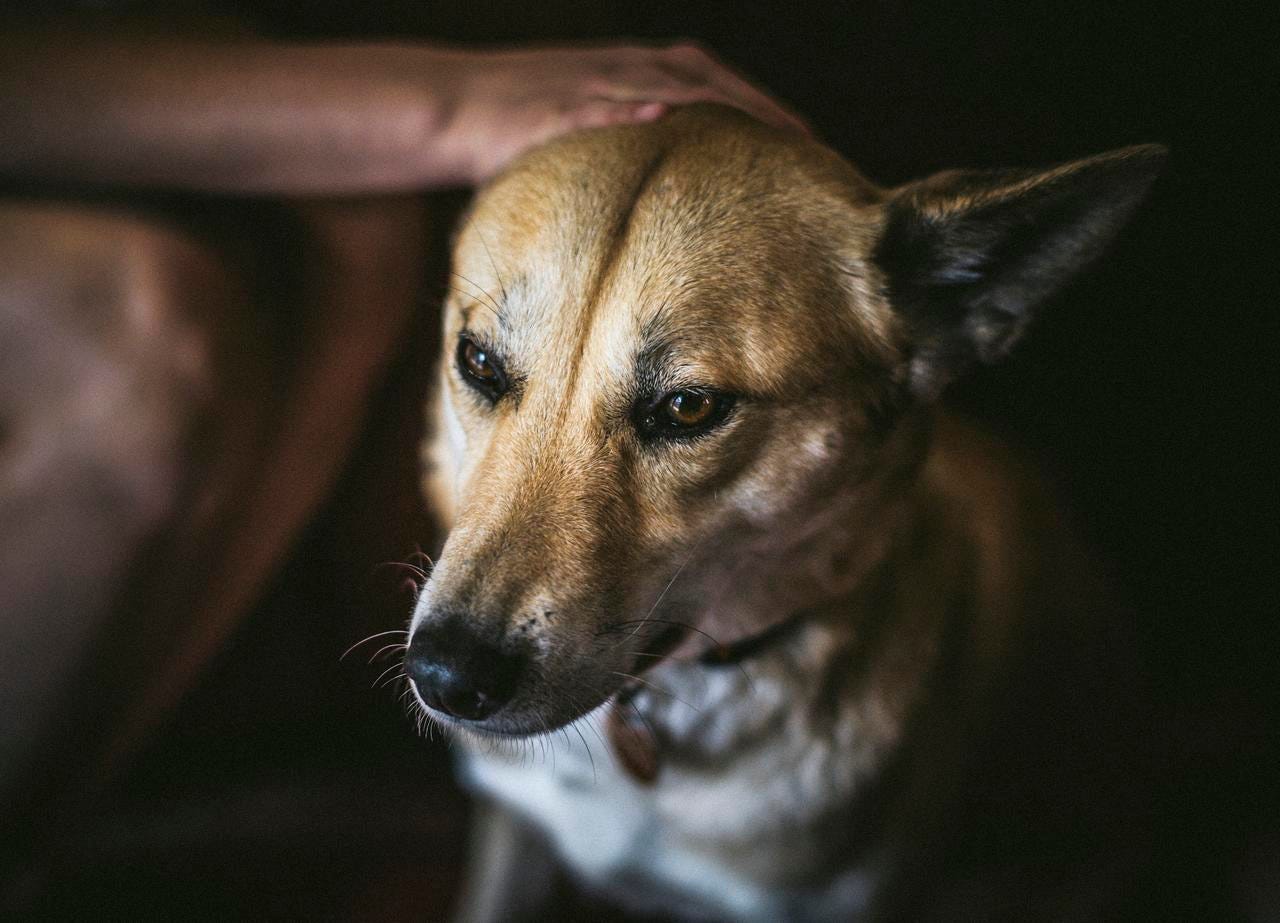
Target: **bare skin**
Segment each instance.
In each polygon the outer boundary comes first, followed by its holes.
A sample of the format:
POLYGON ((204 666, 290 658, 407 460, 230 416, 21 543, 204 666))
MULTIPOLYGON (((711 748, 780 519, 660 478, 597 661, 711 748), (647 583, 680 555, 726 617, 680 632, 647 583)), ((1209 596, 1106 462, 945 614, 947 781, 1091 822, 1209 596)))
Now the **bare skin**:
POLYGON ((217 41, 172 37, 61 35, 38 33, 0 39, 0 176, 119 185, 171 187, 238 194, 345 195, 482 183, 524 150, 575 128, 655 120, 675 105, 707 101, 735 106, 770 124, 805 130, 804 122, 698 46, 466 50, 391 43, 288 44, 245 38, 217 41))

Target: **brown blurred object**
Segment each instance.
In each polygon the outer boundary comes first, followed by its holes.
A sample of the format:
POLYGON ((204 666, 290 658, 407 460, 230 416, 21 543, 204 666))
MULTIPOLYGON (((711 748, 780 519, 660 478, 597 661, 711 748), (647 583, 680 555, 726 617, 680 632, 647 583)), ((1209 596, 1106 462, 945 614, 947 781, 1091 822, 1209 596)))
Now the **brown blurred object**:
MULTIPOLYGON (((26 769, 12 772, 4 804, 3 886, 15 913, 40 895, 39 877, 69 863, 93 863, 94 844, 121 859, 120 845, 136 839, 143 856, 165 815, 145 802, 134 816, 112 812, 122 801, 121 777, 227 645, 330 497, 361 436, 373 442, 341 546, 360 550, 330 567, 326 580, 346 568, 355 586, 369 581, 350 572, 374 554, 398 560, 430 538, 416 487, 416 451, 427 362, 411 361, 397 377, 398 412, 382 403, 372 431, 369 413, 375 397, 386 397, 388 371, 407 340, 428 345, 434 334, 434 304, 424 284, 429 265, 426 203, 407 198, 280 205, 201 202, 150 213, 121 206, 32 201, 5 207, 5 328, 28 334, 5 344, 39 360, 6 368, 22 378, 8 392, 17 402, 7 413, 17 434, 37 443, 27 451, 54 461, 41 475, 63 502, 56 508, 19 492, 27 483, 9 482, 5 509, 35 512, 6 521, 8 545, 67 556, 33 573, 73 587, 78 596, 5 583, 8 625, 64 620, 93 630, 80 646, 64 644, 55 630, 27 643, 25 654, 45 657, 57 697, 41 741, 30 746, 26 769), (93 485, 144 477, 147 504, 131 517, 94 495, 93 485), (115 562, 96 579, 75 564, 83 556, 115 562), (99 443, 79 446, 93 435, 77 412, 105 420, 99 443), (81 355, 120 356, 106 373, 81 355), (63 288, 33 283, 65 267, 63 288)), ((209 809, 196 800, 172 805, 174 815, 190 814, 187 840, 236 840, 273 813, 285 827, 343 801, 335 826, 364 829, 363 809, 407 825, 399 796, 371 791, 366 807, 322 774, 305 784, 261 791, 213 791, 209 809)), ((346 624, 333 623, 334 661, 363 624, 372 632, 402 625, 408 601, 399 595, 346 624)), ((23 461, 17 439, 6 459, 23 461)))

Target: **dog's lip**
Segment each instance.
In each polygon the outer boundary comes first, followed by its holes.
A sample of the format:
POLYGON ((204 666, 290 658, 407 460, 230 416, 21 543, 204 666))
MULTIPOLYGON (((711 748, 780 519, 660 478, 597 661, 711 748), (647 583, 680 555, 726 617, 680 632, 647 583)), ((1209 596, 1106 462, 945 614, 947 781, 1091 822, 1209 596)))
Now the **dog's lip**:
POLYGON ((409 687, 416 701, 431 719, 447 727, 455 728, 507 737, 528 736, 521 734, 503 731, 495 728, 488 728, 484 726, 491 719, 487 718, 481 721, 474 721, 458 718, 430 706, 418 691, 415 682, 409 681, 409 687))
POLYGON ((453 724, 474 733, 479 733, 490 736, 514 739, 531 737, 544 732, 540 729, 525 731, 512 731, 494 727, 486 727, 484 722, 472 722, 455 719, 451 719, 453 724))
POLYGON ((617 697, 622 694, 622 688, 609 695, 598 705, 579 715, 554 727, 540 721, 537 726, 519 730, 509 730, 501 726, 502 714, 501 712, 480 721, 461 719, 438 710, 426 704, 415 688, 410 684, 415 698, 419 704, 434 721, 447 728, 465 731, 483 736, 507 739, 521 739, 548 735, 585 717, 592 712, 604 706, 611 706, 617 697))
POLYGON ((502 714, 479 721, 456 718, 432 708, 424 703, 414 690, 415 697, 432 718, 446 727, 483 736, 514 740, 550 735, 598 711, 607 711, 628 700, 644 688, 643 684, 630 680, 620 684, 618 688, 596 705, 571 719, 553 727, 541 721, 536 727, 523 730, 511 730, 489 725, 502 714))
POLYGON ((490 726, 494 719, 493 717, 478 721, 458 718, 432 708, 418 700, 431 717, 444 726, 481 734, 491 736, 516 739, 533 736, 544 732, 542 728, 525 731, 518 731, 506 730, 499 726, 490 726))

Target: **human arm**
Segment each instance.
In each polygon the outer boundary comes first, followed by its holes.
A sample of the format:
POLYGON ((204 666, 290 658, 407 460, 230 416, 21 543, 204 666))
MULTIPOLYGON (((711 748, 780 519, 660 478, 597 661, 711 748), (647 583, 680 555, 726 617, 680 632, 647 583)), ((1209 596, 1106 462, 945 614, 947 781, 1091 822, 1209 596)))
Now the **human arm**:
POLYGON ((0 41, 0 163, 0 176, 252 194, 328 195, 393 191, 481 182, 528 147, 575 128, 657 118, 671 105, 714 100, 740 107, 767 122, 803 130, 800 120, 696 46, 468 50, 393 43, 278 43, 252 39, 208 41, 168 38, 57 36, 8 36, 0 41))

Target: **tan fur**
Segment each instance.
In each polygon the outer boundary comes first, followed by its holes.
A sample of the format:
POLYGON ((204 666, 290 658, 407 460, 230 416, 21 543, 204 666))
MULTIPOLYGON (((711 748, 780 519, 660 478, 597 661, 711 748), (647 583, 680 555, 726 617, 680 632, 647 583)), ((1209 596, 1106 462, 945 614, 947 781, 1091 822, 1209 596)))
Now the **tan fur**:
MULTIPOLYGON (((484 302, 509 288, 513 331, 506 353, 528 363, 529 388, 515 414, 503 411, 485 431, 451 367, 443 370, 441 393, 475 431, 461 472, 436 454, 434 472, 462 483, 464 533, 450 536, 461 556, 482 567, 487 545, 505 530, 522 529, 524 554, 503 554, 503 579, 520 587, 521 599, 489 580, 483 591, 510 613, 539 593, 552 593, 559 608, 576 605, 565 592, 592 593, 619 576, 619 546, 641 567, 656 559, 672 564, 734 515, 764 523, 814 486, 809 472, 859 448, 846 443, 862 402, 847 398, 875 385, 858 379, 865 356, 893 356, 891 319, 876 300, 874 270, 861 259, 876 235, 876 189, 817 144, 797 150, 791 141, 743 118, 731 121, 745 142, 725 149, 724 136, 679 118, 650 133, 594 133, 588 143, 552 145, 488 189, 459 237, 455 261, 461 290, 478 289, 473 300, 459 295, 450 302, 445 337, 452 344, 462 326, 498 336, 497 322, 484 302), (783 411, 758 418, 755 445, 729 445, 721 453, 685 452, 628 467, 628 497, 611 497, 630 448, 608 431, 607 403, 616 396, 645 325, 681 339, 680 375, 688 380, 755 396, 761 404, 783 411), (750 474, 728 485, 716 481, 732 451, 756 453, 750 474), (736 178, 727 202, 721 188, 726 174, 736 178), (618 169, 599 171, 600 158, 613 156, 618 169), (525 580, 533 568, 544 570, 537 587, 525 580), (520 495, 519 510, 494 500, 520 495), (553 534, 534 533, 540 522, 554 522, 553 534), (761 158, 756 146, 762 141, 777 155, 761 158), (706 496, 731 491, 729 504, 706 496), (809 227, 796 227, 797 212, 808 216, 809 227), (788 262, 808 267, 804 273, 786 271, 788 262), (766 438, 773 452, 759 450, 758 438, 766 438)), ((429 490, 447 511, 454 491, 435 482, 429 490)), ((758 627, 721 625, 728 636, 758 627)), ((640 607, 647 584, 629 601, 640 607)))
POLYGON ((997 442, 926 404, 904 410, 886 430, 876 415, 899 399, 911 377, 909 331, 888 300, 886 279, 872 259, 891 197, 815 141, 775 131, 727 110, 696 106, 653 125, 584 132, 536 151, 482 192, 458 237, 425 486, 452 530, 415 615, 415 629, 443 607, 462 612, 503 635, 533 638, 538 668, 509 707, 476 735, 467 771, 474 784, 543 827, 582 880, 604 887, 635 878, 653 881, 719 913, 741 918, 843 918, 865 907, 874 884, 842 856, 829 825, 847 815, 914 726, 938 760, 911 773, 901 811, 917 815, 960 756, 1028 611, 1039 611, 1080 561, 1036 476, 997 442), (617 830, 662 830, 662 850, 592 846, 589 811, 578 816, 565 775, 578 771, 567 753, 560 767, 527 766, 484 733, 539 734, 565 724, 593 730, 622 688, 661 742, 663 774, 648 792, 617 771, 595 769, 595 793, 617 830), (647 343, 666 344, 659 392, 698 385, 742 395, 727 425, 693 442, 649 447, 638 442, 628 414, 647 343), (492 407, 477 398, 454 368, 452 349, 464 328, 494 344, 518 387, 492 407), (703 666, 695 657, 799 619, 795 633, 745 665, 755 683, 737 687, 733 669, 703 666), (916 719, 943 663, 968 670, 964 693, 925 721, 916 719), (694 625, 671 657, 641 659, 658 623, 694 625), (680 881, 673 855, 703 870, 697 882, 680 881), (965 619, 958 650, 947 650, 956 618, 965 619))

